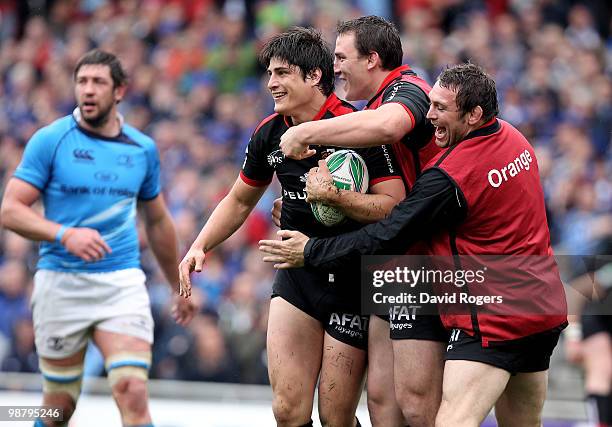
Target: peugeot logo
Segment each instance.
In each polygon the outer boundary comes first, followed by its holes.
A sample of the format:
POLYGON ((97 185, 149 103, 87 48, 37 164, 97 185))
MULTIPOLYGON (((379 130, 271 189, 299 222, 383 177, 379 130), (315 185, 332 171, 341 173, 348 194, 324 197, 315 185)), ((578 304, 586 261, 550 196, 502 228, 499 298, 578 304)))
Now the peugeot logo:
POLYGON ((78 159, 83 160, 93 161, 95 159, 92 155, 92 150, 78 149, 74 149, 73 152, 74 157, 78 159))

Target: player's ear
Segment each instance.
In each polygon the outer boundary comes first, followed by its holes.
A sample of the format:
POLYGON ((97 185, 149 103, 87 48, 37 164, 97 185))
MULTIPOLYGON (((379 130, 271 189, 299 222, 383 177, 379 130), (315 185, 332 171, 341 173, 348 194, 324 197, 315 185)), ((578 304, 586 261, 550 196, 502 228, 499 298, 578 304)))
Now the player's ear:
POLYGON ((320 82, 322 76, 322 72, 320 68, 317 68, 313 70, 307 75, 307 78, 312 81, 311 82, 312 86, 317 86, 320 82))
POLYGON ((375 68, 378 64, 382 69, 382 62, 378 53, 374 51, 371 51, 367 56, 367 66, 368 70, 375 68))
POLYGON ((115 102, 117 104, 119 104, 122 100, 125 95, 127 89, 127 85, 118 85, 120 86, 115 86, 114 90, 115 102))
POLYGON ((483 111, 482 107, 478 105, 471 110, 469 114, 468 120, 468 124, 471 125, 475 125, 480 122, 483 116, 483 111))

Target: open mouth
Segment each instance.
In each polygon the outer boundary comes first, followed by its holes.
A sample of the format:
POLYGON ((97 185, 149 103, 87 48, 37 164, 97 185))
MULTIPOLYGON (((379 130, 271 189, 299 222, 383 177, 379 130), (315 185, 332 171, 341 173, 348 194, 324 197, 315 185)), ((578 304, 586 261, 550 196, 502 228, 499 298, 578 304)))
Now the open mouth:
POLYGON ((96 107, 97 106, 95 102, 83 102, 81 105, 81 109, 87 112, 89 112, 93 111, 96 107))
POLYGON ((283 99, 287 94, 287 92, 273 92, 272 95, 273 99, 276 101, 283 99))
POLYGON ((447 135, 447 130, 445 127, 435 126, 435 138, 439 140, 443 140, 447 135))

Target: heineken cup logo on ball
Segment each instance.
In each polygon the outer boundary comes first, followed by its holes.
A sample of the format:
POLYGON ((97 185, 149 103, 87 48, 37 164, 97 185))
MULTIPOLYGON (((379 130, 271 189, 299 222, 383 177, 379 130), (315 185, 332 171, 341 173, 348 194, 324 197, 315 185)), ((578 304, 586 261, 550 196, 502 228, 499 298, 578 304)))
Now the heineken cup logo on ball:
MULTIPOLYGON (((327 165, 332 175, 336 187, 342 190, 366 193, 368 189, 369 177, 367 168, 364 159, 354 151, 350 150, 341 150, 329 155, 326 159, 327 165)), ((315 218, 321 223, 327 226, 334 226, 343 222, 346 216, 338 209, 319 202, 313 202, 311 206, 315 218)))

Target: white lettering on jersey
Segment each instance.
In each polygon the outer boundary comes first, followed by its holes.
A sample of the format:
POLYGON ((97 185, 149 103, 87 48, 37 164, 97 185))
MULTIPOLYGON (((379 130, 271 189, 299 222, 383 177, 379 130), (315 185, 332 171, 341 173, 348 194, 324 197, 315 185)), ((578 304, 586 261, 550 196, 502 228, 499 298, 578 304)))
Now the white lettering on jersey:
POLYGON ((283 197, 286 197, 292 200, 306 200, 306 193, 304 192, 299 192, 289 191, 285 189, 283 189, 283 197))
POLYGON ((525 148, 524 152, 520 153, 514 160, 500 169, 491 169, 488 173, 488 183, 494 188, 499 188, 503 183, 516 176, 524 170, 530 170, 533 159, 529 151, 525 148))

